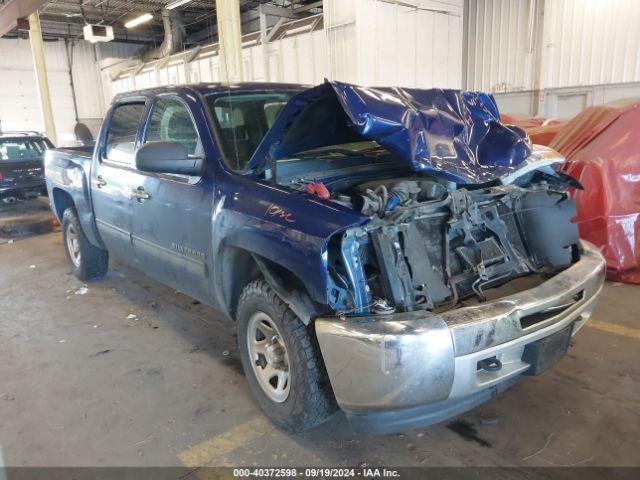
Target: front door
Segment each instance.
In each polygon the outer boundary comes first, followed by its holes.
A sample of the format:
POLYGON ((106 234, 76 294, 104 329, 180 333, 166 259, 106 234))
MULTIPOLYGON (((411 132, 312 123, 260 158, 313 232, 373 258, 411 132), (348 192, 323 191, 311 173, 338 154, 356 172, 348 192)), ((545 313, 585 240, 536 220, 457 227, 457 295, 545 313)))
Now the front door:
POLYGON ((91 189, 93 208, 96 220, 96 224, 102 240, 110 253, 126 261, 133 261, 133 250, 131 242, 131 213, 132 201, 131 192, 134 173, 134 156, 137 135, 145 109, 144 100, 116 104, 113 110, 104 139, 104 149, 95 158, 91 174, 91 189))
MULTIPOLYGON (((132 202, 132 235, 134 252, 136 260, 144 271, 161 282, 204 302, 210 298, 210 280, 212 244, 212 204, 213 186, 210 178, 148 173, 137 171, 134 176, 134 189, 139 190, 132 202)), ((143 143, 153 141, 177 142, 186 147, 189 155, 204 156, 204 148, 191 111, 182 99, 172 94, 158 97, 153 105, 144 135, 143 143)), ((204 117, 200 123, 206 124, 204 117)))

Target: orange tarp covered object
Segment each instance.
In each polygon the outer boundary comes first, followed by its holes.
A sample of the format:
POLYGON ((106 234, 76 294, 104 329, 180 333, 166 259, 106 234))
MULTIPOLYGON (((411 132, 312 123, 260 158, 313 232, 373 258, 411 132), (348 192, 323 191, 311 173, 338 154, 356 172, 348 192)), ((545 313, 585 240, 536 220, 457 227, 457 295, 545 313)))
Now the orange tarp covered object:
POLYGON ((607 261, 607 277, 612 280, 640 284, 640 99, 630 99, 599 106, 589 107, 568 122, 548 145, 567 157, 567 163, 561 167, 563 171, 580 181, 585 189, 572 192, 577 204, 577 220, 581 237, 600 247, 607 261))

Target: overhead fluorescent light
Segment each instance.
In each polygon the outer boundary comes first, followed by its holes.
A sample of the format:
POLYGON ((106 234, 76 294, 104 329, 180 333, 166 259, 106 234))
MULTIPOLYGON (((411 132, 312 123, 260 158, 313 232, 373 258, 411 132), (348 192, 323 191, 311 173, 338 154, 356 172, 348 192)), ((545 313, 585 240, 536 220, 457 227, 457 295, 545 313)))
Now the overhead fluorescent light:
POLYGON ((192 0, 175 0, 167 5, 166 8, 171 10, 190 2, 192 0))
POLYGON ((125 28, 133 28, 152 19, 153 15, 150 13, 139 13, 124 23, 125 28))

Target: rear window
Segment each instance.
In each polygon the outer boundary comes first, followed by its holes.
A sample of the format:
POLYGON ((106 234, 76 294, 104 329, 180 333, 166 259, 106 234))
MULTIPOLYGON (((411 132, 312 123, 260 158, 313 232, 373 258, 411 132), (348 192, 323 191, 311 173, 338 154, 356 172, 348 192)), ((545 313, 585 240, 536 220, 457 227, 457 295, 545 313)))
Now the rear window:
POLYGON ((250 158, 260 143, 266 133, 272 126, 283 107, 296 92, 270 92, 268 93, 233 93, 207 97, 207 103, 218 125, 221 140, 226 159, 230 162, 230 167, 238 171, 244 170, 250 158))
POLYGON ((44 140, 36 139, 8 139, 4 140, 0 140, 0 161, 13 162, 40 160, 44 159, 44 154, 47 146, 44 140))
POLYGON ((122 104, 117 106, 110 121, 106 139, 105 154, 108 160, 120 163, 131 164, 133 160, 133 155, 135 147, 135 142, 137 133, 145 107, 144 102, 122 104))

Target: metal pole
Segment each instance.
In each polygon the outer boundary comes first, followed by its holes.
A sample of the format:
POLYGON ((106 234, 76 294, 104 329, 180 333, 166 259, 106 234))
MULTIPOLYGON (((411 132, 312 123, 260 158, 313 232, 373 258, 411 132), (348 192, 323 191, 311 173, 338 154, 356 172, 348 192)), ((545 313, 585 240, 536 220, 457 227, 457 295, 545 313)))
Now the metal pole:
POLYGON ((532 85, 533 89, 530 110, 532 115, 536 116, 540 114, 545 115, 546 112, 541 112, 540 109, 542 86, 542 62, 543 52, 544 30, 544 20, 545 0, 532 0, 532 6, 531 10, 533 17, 532 28, 534 29, 532 33, 533 43, 533 57, 532 76, 533 74, 532 85))
POLYGON ((270 82, 269 67, 269 63, 267 53, 267 19, 266 14, 263 10, 263 5, 260 5, 259 9, 260 29, 261 34, 260 38, 262 59, 263 67, 263 77, 265 82, 270 82))
POLYGON ((216 0, 217 27, 218 27, 220 69, 222 82, 239 82, 243 81, 242 62, 241 28, 239 0, 216 0))
POLYGON ((48 82, 41 28, 37 11, 29 15, 29 35, 36 77, 38 94, 47 137, 57 146, 57 139, 49 89, 48 82))

